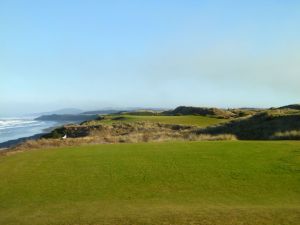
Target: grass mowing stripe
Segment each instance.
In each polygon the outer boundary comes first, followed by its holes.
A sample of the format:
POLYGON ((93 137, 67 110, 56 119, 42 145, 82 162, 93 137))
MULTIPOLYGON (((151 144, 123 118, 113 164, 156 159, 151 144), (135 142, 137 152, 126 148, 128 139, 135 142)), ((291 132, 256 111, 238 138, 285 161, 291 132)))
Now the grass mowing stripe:
POLYGON ((290 221, 285 224, 295 224, 299 223, 300 193, 300 143, 289 141, 278 142, 240 141, 232 142, 196 142, 125 144, 101 145, 63 148, 44 150, 36 150, 0 157, 0 224, 66 224, 75 223, 72 218, 78 218, 79 211, 82 219, 81 224, 95 224, 102 220, 109 224, 113 224, 114 219, 120 219, 121 223, 142 224, 160 223, 167 221, 172 224, 176 224, 171 215, 183 224, 193 223, 187 218, 194 218, 194 222, 207 219, 207 223, 218 224, 221 217, 226 218, 226 211, 232 216, 223 224, 237 224, 241 221, 252 225, 251 220, 265 224, 275 224, 288 217, 290 221), (230 218, 236 220, 236 223, 231 223, 230 218), (240 215, 245 215, 244 220, 240 215))

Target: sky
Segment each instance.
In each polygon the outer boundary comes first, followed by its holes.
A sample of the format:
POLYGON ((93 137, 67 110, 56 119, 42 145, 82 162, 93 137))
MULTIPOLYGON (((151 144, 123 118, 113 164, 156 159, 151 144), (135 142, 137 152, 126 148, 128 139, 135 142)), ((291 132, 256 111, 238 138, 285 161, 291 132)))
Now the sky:
POLYGON ((182 105, 217 107, 265 107, 278 106, 300 102, 300 1, 286 0, 219 1, 215 0, 153 0, 149 1, 119 0, 102 1, 98 0, 26 0, 0 0, 0 116, 24 113, 39 112, 72 107, 88 110, 115 107, 157 107, 170 108, 182 105))

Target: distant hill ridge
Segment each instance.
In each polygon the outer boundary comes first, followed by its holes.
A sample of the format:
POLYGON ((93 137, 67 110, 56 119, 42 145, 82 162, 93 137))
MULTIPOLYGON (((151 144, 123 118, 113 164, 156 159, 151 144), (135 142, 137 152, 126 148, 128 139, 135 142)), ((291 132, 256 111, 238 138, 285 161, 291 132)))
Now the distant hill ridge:
POLYGON ((212 116, 220 118, 229 118, 237 116, 232 112, 228 110, 225 110, 217 108, 196 107, 189 106, 180 106, 172 110, 163 112, 164 115, 197 115, 208 116, 212 116))
POLYGON ((56 121, 77 122, 81 122, 83 121, 97 119, 98 117, 98 115, 84 115, 78 114, 80 115, 72 114, 65 114, 61 115, 55 114, 51 114, 53 115, 44 115, 36 118, 35 120, 46 121, 56 121))
POLYGON ((277 108, 280 109, 289 109, 300 110, 300 104, 291 104, 289 105, 284 106, 277 108))
POLYGON ((80 114, 85 115, 97 114, 102 115, 109 114, 118 113, 121 111, 119 110, 92 110, 94 111, 89 111, 83 112, 80 114))

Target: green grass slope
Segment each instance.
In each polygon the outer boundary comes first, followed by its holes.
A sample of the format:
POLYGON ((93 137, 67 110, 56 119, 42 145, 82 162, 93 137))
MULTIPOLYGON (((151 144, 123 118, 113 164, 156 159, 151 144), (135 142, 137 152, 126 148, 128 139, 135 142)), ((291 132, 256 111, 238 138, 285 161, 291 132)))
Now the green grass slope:
POLYGON ((88 121, 84 124, 91 125, 99 124, 103 123, 108 124, 120 122, 156 122, 169 124, 190 125, 204 127, 221 123, 229 120, 225 119, 220 119, 211 117, 201 116, 195 116, 191 115, 187 116, 156 116, 134 115, 108 115, 110 116, 106 116, 101 120, 96 120, 88 121))
POLYGON ((300 140, 300 112, 295 110, 282 110, 284 111, 277 110, 272 111, 268 111, 254 115, 254 116, 243 119, 237 120, 233 120, 228 123, 219 126, 213 127, 209 127, 205 129, 200 129, 198 133, 200 134, 204 133, 213 134, 230 134, 235 135, 238 139, 245 140, 264 140, 281 138, 287 140, 289 139, 300 140), (285 134, 280 137, 276 137, 278 133, 285 134), (294 134, 289 136, 289 133, 294 134))
POLYGON ((187 106, 180 106, 174 109, 175 110, 167 111, 163 112, 163 114, 168 115, 195 115, 208 116, 212 116, 218 118, 227 118, 236 117, 236 115, 232 112, 231 111, 217 108, 198 107, 187 106))
POLYGON ((24 225, 117 224, 217 224, 256 224, 300 224, 300 142, 277 142, 194 142, 98 145, 92 146, 61 148, 23 152, 0 157, 0 225, 24 225))

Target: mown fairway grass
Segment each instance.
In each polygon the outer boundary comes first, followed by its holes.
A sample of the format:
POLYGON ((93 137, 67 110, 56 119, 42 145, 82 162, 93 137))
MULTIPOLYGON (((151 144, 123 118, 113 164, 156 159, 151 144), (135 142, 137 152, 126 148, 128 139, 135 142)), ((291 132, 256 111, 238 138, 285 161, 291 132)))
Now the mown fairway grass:
POLYGON ((0 225, 30 225, 105 224, 213 224, 256 224, 296 224, 300 224, 300 142, 212 142, 121 144, 75 147, 28 151, 0 157, 0 225))
POLYGON ((205 127, 211 125, 213 125, 218 124, 229 120, 224 119, 220 119, 211 117, 203 116, 151 116, 129 115, 119 115, 115 116, 105 116, 105 120, 93 121, 88 122, 91 123, 105 123, 107 124, 119 122, 155 122, 171 124, 190 125, 205 127), (122 117, 122 119, 120 120, 114 120, 114 118, 119 118, 122 117))

